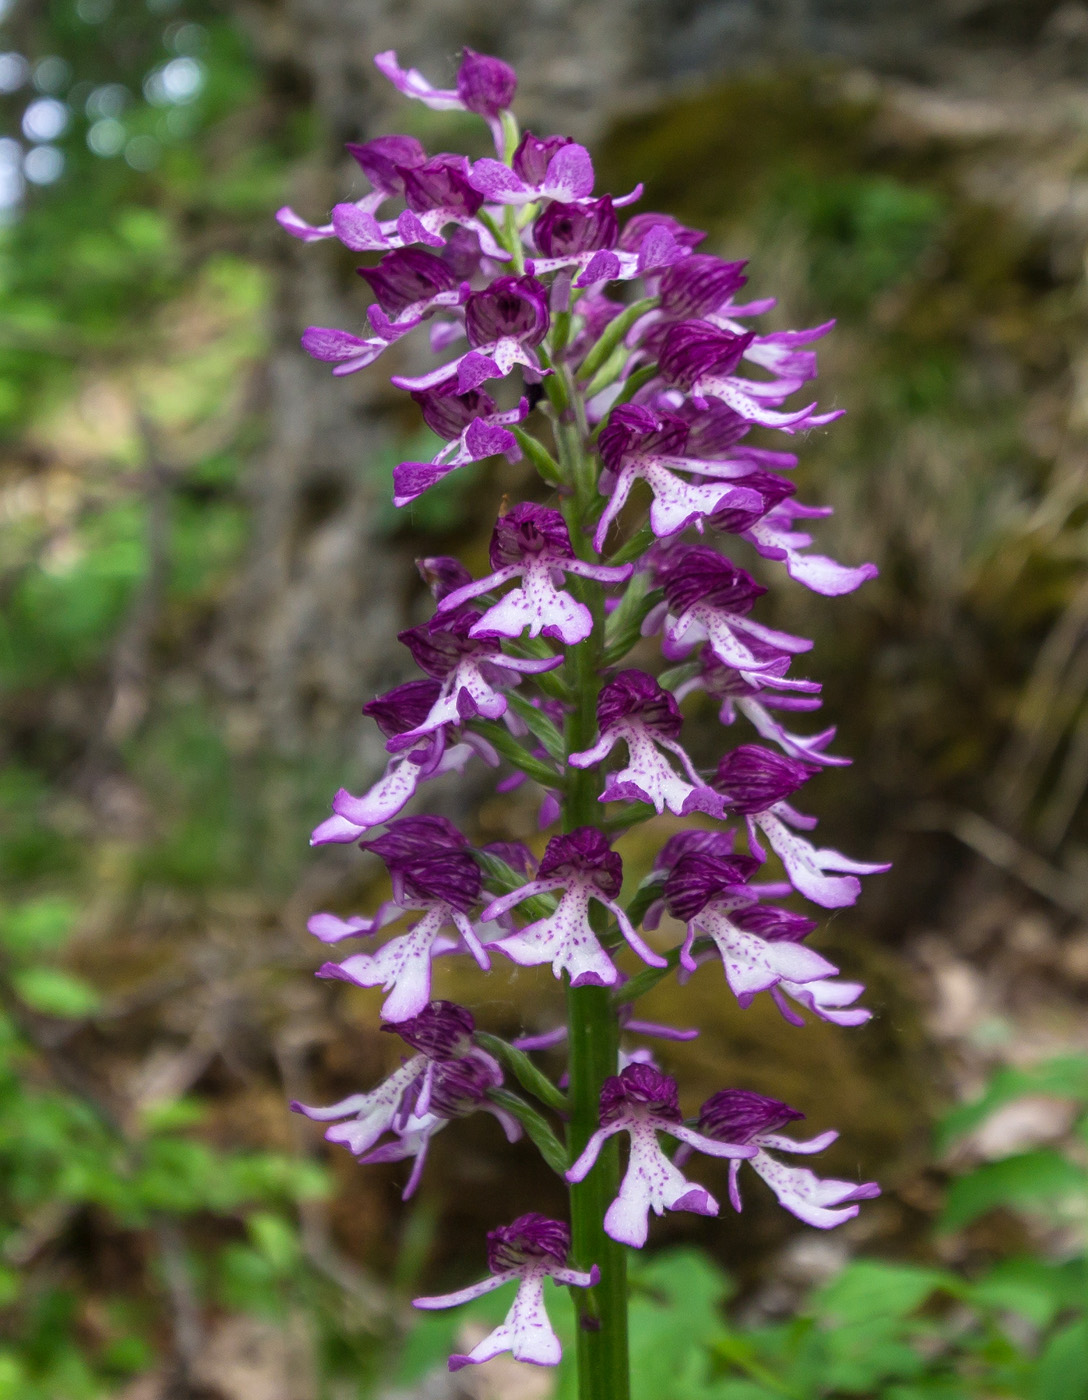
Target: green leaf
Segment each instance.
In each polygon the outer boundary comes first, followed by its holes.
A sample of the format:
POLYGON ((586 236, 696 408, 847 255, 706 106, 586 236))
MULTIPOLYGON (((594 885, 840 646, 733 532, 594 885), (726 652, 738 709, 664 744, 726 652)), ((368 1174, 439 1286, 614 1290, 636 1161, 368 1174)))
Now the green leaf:
POLYGON ((621 565, 641 558, 653 544, 656 538, 652 529, 648 523, 644 523, 632 537, 605 561, 611 567, 621 565))
POLYGON ((564 478, 561 467, 537 438, 514 424, 509 428, 525 455, 543 478, 552 484, 563 484, 564 478))
POLYGON ((672 973, 679 964, 679 948, 674 948, 665 953, 667 965, 661 968, 645 967, 620 986, 613 994, 613 1000, 616 1005, 622 1005, 633 1002, 651 990, 672 973))
POLYGON ((1031 1400, 1085 1400, 1088 1395, 1088 1321, 1082 1318, 1068 1325, 1050 1339, 1039 1361, 1031 1400))
MULTIPOLYGON (((479 849, 473 849, 471 853, 487 875, 490 886, 495 887, 502 893, 512 892, 525 884, 525 878, 493 853, 479 849)), ((531 896, 520 902, 518 906, 526 917, 533 920, 549 917, 555 910, 557 903, 555 896, 544 894, 531 896)))
POLYGON ((539 707, 535 706, 524 696, 512 689, 506 692, 509 704, 524 721, 529 730, 539 741, 549 755, 560 765, 566 765, 566 750, 563 735, 554 723, 539 707))
POLYGON ((593 375, 609 359, 633 324, 656 305, 659 300, 655 297, 647 297, 633 303, 611 321, 576 371, 576 378, 581 381, 593 375))
POLYGON ((606 644, 601 664, 604 668, 618 663, 642 639, 641 627, 646 617, 656 604, 660 595, 656 590, 650 593, 650 580, 647 573, 641 572, 635 574, 626 584, 618 606, 608 618, 605 631, 606 644))
POLYGON ((27 957, 56 950, 68 940, 77 917, 78 907, 74 901, 63 896, 46 895, 22 903, 0 913, 0 942, 14 957, 27 957))
POLYGON ((630 352, 625 346, 619 345, 611 354, 585 386, 583 392, 586 399, 590 399, 617 380, 620 376, 630 357, 630 352))
MULTIPOLYGON (((660 875, 650 875, 641 882, 625 911, 633 925, 638 926, 652 903, 663 895, 664 882, 660 875)), ((624 985, 629 987, 630 983, 624 985)))
POLYGON ((42 966, 35 966, 17 970, 11 978, 17 995, 31 1010, 50 1016, 77 1019, 93 1014, 101 1006, 101 1000, 96 990, 84 981, 61 970, 42 966))
POLYGON ((946 1115, 939 1126, 937 1138, 938 1150, 944 1151, 957 1139, 974 1130, 1002 1105, 1027 1095, 1041 1095, 1073 1099, 1088 1104, 1088 1055, 1074 1054, 1055 1058, 1027 1068, 1008 1068, 1000 1070, 993 1076, 984 1094, 972 1103, 958 1107, 946 1115))
POLYGON ((1084 1190, 1084 1175, 1081 1169, 1053 1149, 1038 1149, 984 1165, 952 1183, 937 1227, 943 1231, 959 1229, 997 1206, 1041 1205, 1084 1190))
POLYGON ((542 1115, 518 1096, 504 1089, 490 1090, 489 1096, 494 1102, 512 1114, 521 1124, 549 1166, 562 1177, 569 1164, 567 1152, 555 1135, 550 1125, 542 1115))
POLYGON ((850 1325, 875 1319, 904 1318, 920 1306, 935 1290, 955 1285, 954 1277, 942 1271, 910 1265, 888 1264, 873 1260, 859 1260, 851 1263, 830 1283, 816 1293, 812 1304, 817 1314, 829 1317, 841 1324, 850 1325))
POLYGON ((517 768, 546 788, 561 789, 565 786, 565 776, 557 771, 554 766, 534 756, 502 725, 496 721, 474 720, 472 727, 492 744, 497 751, 517 768))
POLYGON ((1026 1319, 1039 1329, 1048 1326, 1062 1306, 1062 1285, 1064 1281, 1055 1266, 1043 1260, 1026 1257, 1001 1262, 980 1279, 966 1286, 963 1293, 965 1300, 987 1311, 1014 1313, 1026 1319))
POLYGON ((477 1032, 475 1038, 478 1045, 492 1054, 513 1073, 522 1087, 551 1108, 564 1112, 569 1108, 567 1097, 538 1068, 524 1051, 495 1036, 485 1032, 477 1032))

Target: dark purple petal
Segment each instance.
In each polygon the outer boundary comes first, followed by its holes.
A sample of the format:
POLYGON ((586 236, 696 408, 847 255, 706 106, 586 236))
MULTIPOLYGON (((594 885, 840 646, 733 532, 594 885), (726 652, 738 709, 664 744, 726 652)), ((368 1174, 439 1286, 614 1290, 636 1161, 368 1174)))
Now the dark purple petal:
POLYGON ((655 228, 661 228, 670 234, 675 242, 684 247, 693 248, 705 239, 706 233, 687 228, 669 215, 651 212, 645 212, 633 216, 625 225, 620 237, 619 246, 625 251, 637 253, 649 232, 655 228))
POLYGON ((447 474, 448 469, 431 463, 403 462, 394 467, 393 482, 395 503, 399 505, 405 504, 415 499, 433 486, 447 474))
POLYGON ((754 581, 748 573, 709 547, 694 546, 668 551, 659 567, 658 580, 663 587, 671 610, 679 615, 697 602, 701 601, 736 615, 745 615, 766 589, 754 581))
POLYGON ((520 1217, 507 1226, 491 1230, 487 1236, 489 1269, 494 1274, 515 1270, 526 1264, 549 1260, 560 1267, 565 1263, 570 1247, 570 1230, 566 1224, 533 1212, 520 1217))
POLYGON ((540 138, 527 131, 522 137, 512 159, 512 169, 526 184, 535 188, 540 186, 546 177, 548 165, 554 155, 562 148, 574 144, 572 138, 559 135, 540 138))
POLYGON ((462 850, 468 846, 467 840, 451 821, 437 815, 420 815, 390 822, 385 833, 372 840, 360 843, 361 848, 375 852, 389 866, 405 863, 437 852, 462 850))
POLYGON ((438 698, 442 687, 437 679, 411 681, 396 687, 364 705, 361 712, 374 719, 383 733, 389 737, 414 729, 424 721, 438 698))
POLYGON ((528 847, 519 841, 497 841, 488 843, 481 848, 502 860, 515 871, 528 877, 536 872, 536 861, 528 847))
POLYGON ((368 341, 338 329, 314 326, 307 329, 301 339, 302 346, 313 358, 326 362, 337 362, 373 352, 371 357, 375 358, 381 347, 376 346, 374 341, 368 341))
POLYGON ((468 851, 446 851, 397 862, 396 869, 409 895, 426 900, 439 900, 465 913, 479 901, 482 885, 482 876, 479 865, 468 851))
POLYGON ((705 322, 687 321, 671 327, 661 348, 659 363, 662 374, 669 383, 688 391, 705 375, 728 376, 734 372, 745 350, 754 338, 754 332, 738 335, 717 328, 705 322))
POLYGON ((436 601, 440 601, 451 593, 472 581, 472 575, 458 559, 448 556, 434 556, 417 560, 417 569, 436 601))
POLYGON ((762 504, 757 508, 747 510, 733 506, 724 505, 712 512, 708 519, 714 528, 723 532, 740 533, 748 529, 778 504, 796 491, 796 486, 775 473, 756 471, 745 476, 729 479, 730 487, 742 487, 758 492, 762 498, 762 504))
POLYGON ((816 771, 809 765, 757 745, 743 745, 723 756, 711 785, 725 796, 728 803, 735 811, 746 814, 763 811, 792 794, 816 771))
POLYGON ((594 201, 582 203, 551 202, 533 224, 533 236, 536 246, 545 257, 556 258, 614 248, 618 234, 618 225, 611 198, 606 196, 594 201))
POLYGON ((683 454, 688 434, 688 426, 682 419, 671 413, 660 413, 640 405, 621 405, 612 411, 599 439, 599 452, 606 466, 613 472, 618 472, 625 455, 658 455, 673 456, 683 454))
POLYGON ((725 456, 751 429, 751 423, 721 401, 711 401, 701 410, 686 404, 681 412, 689 426, 688 452, 693 456, 710 461, 725 456))
POLYGON ((449 441, 457 439, 475 418, 492 414, 496 411, 496 403, 488 394, 475 390, 458 395, 456 375, 432 388, 412 392, 411 397, 420 407, 425 423, 439 436, 449 441))
POLYGON ((464 442, 465 449, 472 461, 480 461, 492 456, 507 454, 518 450, 517 440, 509 430, 497 424, 490 424, 477 417, 469 426, 465 433, 464 442))
POLYGON ((583 826, 567 834, 554 837, 549 841, 537 873, 538 880, 554 876, 563 877, 592 873, 597 887, 610 899, 619 894, 622 882, 622 861, 620 855, 612 850, 605 835, 595 827, 583 826))
POLYGON ((446 240, 440 255, 449 266, 458 283, 469 279, 479 270, 482 254, 478 236, 474 230, 457 225, 443 234, 446 240))
POLYGON ((660 287, 660 302, 662 310, 669 316, 675 318, 699 318, 714 311, 745 283, 744 269, 745 261, 726 263, 717 257, 703 254, 689 256, 668 269, 662 277, 660 287))
POLYGON ((745 931, 753 933, 769 942, 785 942, 800 943, 818 926, 817 921, 799 913, 774 906, 754 904, 736 912, 732 917, 734 922, 745 931))
POLYGON ((478 53, 466 47, 456 80, 457 95, 468 110, 486 117, 494 117, 511 105, 516 91, 517 79, 514 69, 499 59, 478 53))
POLYGON ((397 1023, 382 1025, 381 1030, 397 1033, 412 1048, 434 1060, 461 1059, 472 1050, 475 1020, 467 1008, 447 1001, 432 1001, 420 1014, 397 1023))
POLYGON ((545 551, 550 555, 563 559, 574 558, 567 525, 559 511, 522 501, 507 514, 499 517, 493 531, 490 547, 490 561, 493 571, 511 564, 518 564, 545 551))
POLYGON ((389 134, 365 143, 346 143, 346 149, 358 163, 375 189, 391 195, 403 194, 404 187, 401 168, 413 168, 423 164, 427 158, 425 150, 415 137, 389 134))
POLYGON ((465 303, 466 328, 470 345, 477 347, 491 344, 503 337, 513 337, 529 347, 539 344, 548 330, 549 320, 546 288, 537 278, 528 276, 503 276, 495 279, 485 290, 472 294, 465 303))
POLYGON ((471 186, 468 179, 469 169, 467 157, 441 154, 414 168, 402 167, 399 171, 403 178, 405 198, 410 210, 419 215, 434 210, 448 211, 463 217, 473 217, 483 204, 483 196, 471 186))
POLYGON ((457 287, 458 279, 445 261, 434 254, 420 249, 404 248, 394 250, 385 255, 375 269, 358 268, 357 272, 370 286, 381 308, 392 317, 398 315, 408 306, 457 287))
POLYGON ((653 677, 637 669, 628 669, 620 672, 602 688, 597 705, 597 721, 602 734, 624 719, 635 719, 657 734, 674 739, 679 735, 683 721, 674 696, 663 688, 653 677))
POLYGON ((664 895, 667 911, 676 918, 686 923, 697 915, 710 900, 724 893, 739 893, 738 888, 749 878, 758 864, 752 857, 731 856, 720 859, 704 854, 687 854, 677 861, 670 872, 664 886, 664 895))
POLYGON ((499 643, 483 638, 469 638, 469 631, 483 613, 470 605, 437 616, 428 623, 398 633, 398 640, 408 647, 417 665, 427 674, 440 680, 445 679, 456 667, 464 656, 498 651, 499 643))
POLYGON ((673 1122, 681 1122, 677 1081, 650 1064, 635 1063, 626 1066, 619 1075, 607 1078, 602 1087, 600 1098, 600 1122, 602 1127, 626 1115, 634 1107, 646 1107, 653 1116, 673 1122))
POLYGON ((733 1089, 721 1091, 712 1096, 701 1107, 697 1131, 716 1141, 744 1144, 763 1134, 776 1131, 790 1122, 803 1119, 806 1115, 784 1103, 753 1092, 733 1089))
POLYGON ((502 1081, 492 1065, 475 1056, 470 1055, 460 1059, 440 1063, 436 1068, 431 1090, 430 1110, 445 1119, 466 1116, 477 1110, 486 1100, 488 1092, 502 1081))
MULTIPOLYGON (((667 873, 685 855, 706 855, 721 860, 732 856, 733 836, 731 832, 719 830, 686 830, 678 833, 669 839, 661 849, 654 863, 655 872, 667 873)), ((748 877, 740 875, 738 881, 748 877)), ((738 857, 740 861, 748 857, 738 857)))

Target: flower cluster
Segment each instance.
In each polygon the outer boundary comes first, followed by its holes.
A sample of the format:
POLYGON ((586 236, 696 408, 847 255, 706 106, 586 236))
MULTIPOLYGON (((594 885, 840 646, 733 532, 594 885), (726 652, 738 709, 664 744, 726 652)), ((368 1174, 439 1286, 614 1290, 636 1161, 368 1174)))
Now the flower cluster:
POLYGON ((390 354, 393 385, 407 393, 441 444, 430 461, 402 461, 392 474, 393 503, 403 508, 450 474, 498 458, 519 469, 503 488, 539 474, 530 499, 501 507, 491 535, 489 570, 478 579, 451 557, 419 561, 435 603, 429 619, 398 634, 420 674, 363 705, 386 738, 387 768, 361 797, 341 788, 313 843, 354 843, 384 864, 390 895, 371 915, 315 914, 308 928, 323 943, 362 939, 362 949, 321 965, 318 975, 383 991, 383 1023, 414 1052, 379 1086, 323 1109, 295 1105, 364 1163, 413 1161, 404 1194, 416 1189, 431 1137, 454 1118, 490 1111, 512 1139, 524 1129, 571 1188, 571 1226, 531 1212, 488 1235, 488 1279, 454 1294, 416 1299, 419 1308, 450 1307, 514 1281, 518 1289, 507 1319, 451 1369, 510 1351, 520 1359, 554 1365, 561 1352, 544 1310, 544 1280, 593 1292, 592 1329, 606 1335, 624 1299, 611 1240, 637 1249, 646 1242, 651 1211, 718 1215, 719 1201, 684 1173, 693 1154, 729 1159, 729 1201, 739 1211, 738 1173, 745 1160, 793 1215, 821 1229, 852 1217, 877 1186, 819 1177, 774 1155, 820 1152, 836 1139, 833 1131, 799 1143, 779 1131, 802 1113, 747 1089, 723 1089, 685 1121, 678 1086, 646 1046, 617 1045, 620 1032, 676 1040, 696 1034, 636 1019, 635 1002, 656 980, 718 960, 739 1008, 768 992, 788 1022, 804 1024, 802 1010, 844 1028, 866 1022, 861 988, 807 942, 818 922, 785 902, 795 895, 832 910, 857 900, 860 875, 886 869, 816 845, 793 795, 825 768, 849 761, 828 751, 835 729, 795 734, 780 716, 819 708, 820 684, 792 670, 813 643, 759 621, 756 607, 778 571, 826 598, 849 593, 877 571, 811 553, 812 537, 794 526, 829 512, 795 500, 794 455, 752 440, 757 429, 795 436, 834 421, 804 391, 817 372, 814 345, 831 324, 794 332, 757 328, 772 300, 743 301, 745 266, 698 250, 705 236, 664 214, 624 212, 641 194, 598 195, 590 153, 567 137, 520 134, 510 109, 517 77, 502 61, 466 50, 453 87, 441 90, 387 52, 375 62, 400 92, 434 109, 475 112, 490 128, 496 156, 429 155, 413 137, 389 135, 349 147, 371 189, 315 227, 285 208, 279 223, 302 240, 332 239, 369 260, 358 270, 372 297, 363 329, 308 328, 302 346, 342 376, 390 354), (477 1030, 470 1011, 434 997, 435 958, 549 968, 568 990, 569 1022, 509 1044, 477 1030), (474 757, 499 770, 499 791, 530 781, 542 790, 539 856, 514 841, 478 848, 445 816, 402 814, 430 780, 461 771, 474 757), (665 840, 642 885, 626 900, 618 835, 665 814, 698 822, 665 840), (708 769, 695 761, 682 736, 704 693, 740 741, 708 769), (567 1044, 568 1070, 554 1083, 528 1056, 567 1044), (611 1203, 594 1218, 583 1183, 595 1171, 610 1185, 611 1203), (669 948, 661 930, 664 913, 684 931, 669 948), (405 358, 410 335, 432 367, 405 358), (613 1138, 629 1142, 622 1177, 613 1138))

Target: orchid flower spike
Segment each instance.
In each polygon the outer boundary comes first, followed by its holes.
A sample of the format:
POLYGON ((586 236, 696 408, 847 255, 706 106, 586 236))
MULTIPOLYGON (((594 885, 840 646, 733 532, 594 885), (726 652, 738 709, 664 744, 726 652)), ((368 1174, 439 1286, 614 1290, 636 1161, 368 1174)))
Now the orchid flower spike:
MULTIPOLYGON (((782 1205, 804 1223, 825 1230, 857 1216, 860 1202, 880 1196, 880 1188, 876 1182, 859 1183, 817 1178, 810 1169, 780 1163, 767 1149, 798 1154, 813 1154, 824 1150, 839 1137, 833 1129, 805 1142, 798 1142, 779 1133, 778 1128, 805 1115, 777 1100, 744 1090, 725 1090, 714 1095, 703 1104, 698 1121, 699 1132, 713 1141, 743 1142, 757 1149, 748 1159, 752 1168, 770 1187, 782 1205)), ((742 1207, 738 1184, 740 1163, 738 1159, 730 1163, 730 1201, 738 1213, 742 1207)))

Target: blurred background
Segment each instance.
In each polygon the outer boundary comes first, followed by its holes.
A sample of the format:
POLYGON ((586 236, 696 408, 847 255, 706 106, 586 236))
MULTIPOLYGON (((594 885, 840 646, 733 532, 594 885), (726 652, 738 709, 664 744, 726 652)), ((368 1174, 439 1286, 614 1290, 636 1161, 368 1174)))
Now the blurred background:
MULTIPOLYGON (((695 1043, 665 1047, 691 1108, 723 1084, 770 1092, 842 1132, 826 1170, 884 1182, 886 1194, 846 1228, 817 1237, 751 1187, 742 1218, 663 1220, 638 1290, 638 1392, 645 1400, 793 1396, 1083 1396, 1088 1062, 1088 361, 1084 248, 1088 221, 1088 4, 1043 0, 526 0, 508 7, 458 0, 0 0, 0 1400, 352 1400, 356 1397, 548 1397, 570 1381, 502 1365, 447 1379, 442 1348, 476 1324, 440 1313, 415 1329, 404 1300, 480 1276, 483 1231, 527 1209, 562 1210, 562 1196, 528 1148, 507 1149, 489 1117, 442 1134, 418 1197, 404 1207, 399 1168, 359 1168, 284 1107, 289 1096, 323 1103, 372 1084, 398 1060, 367 993, 314 981, 308 913, 374 907, 376 870, 357 852, 306 847, 336 785, 362 791, 378 769, 382 745, 358 707, 410 673, 394 633, 429 612, 414 557, 455 551, 480 564, 501 494, 524 484, 511 468, 480 463, 402 514, 389 505, 391 466, 427 442, 379 370, 336 382, 297 347, 306 324, 358 326, 366 303, 344 249, 291 241, 270 216, 285 201, 316 222, 362 184, 342 142, 404 129, 441 148, 484 153, 476 123, 395 101, 370 62, 385 47, 445 85, 465 43, 516 64, 522 125, 592 143, 601 191, 647 182, 644 202, 709 232, 708 250, 748 259, 753 296, 777 295, 776 327, 839 319, 821 354, 820 400, 848 416, 801 441, 800 496, 836 505, 819 546, 845 562, 877 561, 881 578, 831 604, 779 586, 764 617, 817 639, 811 667, 854 767, 820 776, 806 793, 827 844, 896 865, 820 933, 820 948, 870 984, 868 1028, 792 1030, 762 1005, 739 1013, 713 970, 647 999, 647 1013, 704 1029, 695 1043)), ((445 982, 497 1033, 545 1029, 559 1014, 550 980, 510 970, 445 982)), ((437 799, 487 839, 533 833, 529 801, 436 787, 437 799)), ((705 758, 721 745, 709 710, 695 717, 705 758)))

